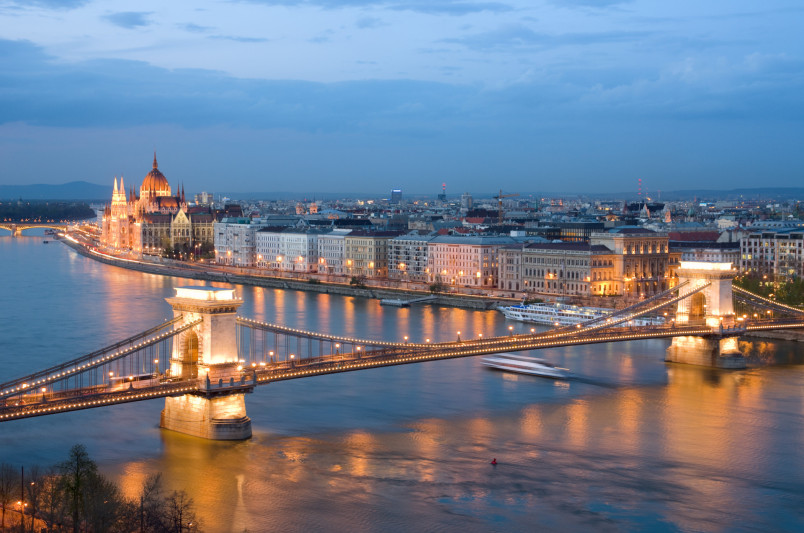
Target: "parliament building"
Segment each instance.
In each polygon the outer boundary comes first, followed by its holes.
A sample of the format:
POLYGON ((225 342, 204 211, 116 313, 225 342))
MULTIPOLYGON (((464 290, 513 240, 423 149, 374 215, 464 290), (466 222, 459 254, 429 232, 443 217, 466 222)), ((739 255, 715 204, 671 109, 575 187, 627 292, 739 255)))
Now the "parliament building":
POLYGON ((119 250, 129 250, 139 253, 158 255, 167 250, 189 254, 203 245, 212 246, 214 217, 208 206, 188 208, 183 188, 174 195, 166 178, 158 168, 156 154, 154 154, 153 168, 145 177, 137 195, 135 188, 126 191, 122 175, 119 182, 115 176, 111 205, 106 206, 102 219, 102 243, 119 250))

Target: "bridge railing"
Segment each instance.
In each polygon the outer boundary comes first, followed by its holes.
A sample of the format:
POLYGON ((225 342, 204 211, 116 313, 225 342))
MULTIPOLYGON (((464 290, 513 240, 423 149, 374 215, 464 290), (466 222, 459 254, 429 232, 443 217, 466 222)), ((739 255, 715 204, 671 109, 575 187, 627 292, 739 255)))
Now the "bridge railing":
POLYGON ((783 313, 787 313, 800 316, 804 314, 804 310, 796 308, 774 300, 769 299, 736 286, 732 286, 732 289, 735 296, 742 301, 768 309, 772 309, 783 313))
POLYGON ((115 379, 122 381, 122 376, 137 375, 144 373, 154 374, 158 369, 158 360, 168 361, 171 350, 171 341, 174 336, 200 323, 199 320, 154 336, 154 334, 178 322, 182 317, 177 317, 171 320, 122 341, 56 366, 5 383, 0 391, 0 399, 12 397, 34 396, 44 392, 53 392, 90 387, 108 386, 115 379), (154 348, 159 355, 155 360, 152 356, 154 348))

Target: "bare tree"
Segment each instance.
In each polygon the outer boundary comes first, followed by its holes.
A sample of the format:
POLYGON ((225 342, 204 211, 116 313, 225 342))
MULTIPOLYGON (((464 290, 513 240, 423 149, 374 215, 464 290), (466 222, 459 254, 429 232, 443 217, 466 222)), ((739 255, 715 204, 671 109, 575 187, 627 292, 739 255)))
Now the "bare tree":
POLYGON ((62 531, 65 523, 66 511, 66 504, 62 490, 62 484, 59 475, 52 471, 43 477, 41 484, 41 488, 39 506, 41 519, 45 522, 46 527, 48 531, 62 531))
POLYGON ((162 476, 160 472, 149 476, 145 480, 139 502, 139 517, 140 531, 157 533, 167 530, 166 517, 166 502, 163 496, 162 476))
POLYGON ((166 531, 173 533, 182 533, 186 531, 198 531, 198 521, 195 515, 193 500, 183 491, 175 491, 167 498, 168 528, 166 531))
MULTIPOLYGON (((38 466, 34 466, 29 469, 25 487, 26 498, 29 504, 30 523, 29 532, 34 533, 36 516, 39 514, 39 505, 42 498, 43 487, 45 478, 38 466)), ((23 523, 22 531, 25 529, 23 523)))
POLYGON ((15 496, 19 494, 17 490, 19 487, 19 476, 17 470, 9 464, 3 462, 0 466, 0 504, 2 507, 2 518, 0 518, 0 530, 5 529, 5 518, 7 506, 14 501, 15 496))
POLYGON ((85 514, 85 504, 84 497, 90 481, 97 476, 97 466, 89 457, 86 448, 82 445, 76 445, 71 448, 69 459, 58 466, 61 477, 61 485, 72 520, 72 528, 74 533, 79 533, 82 520, 85 514))

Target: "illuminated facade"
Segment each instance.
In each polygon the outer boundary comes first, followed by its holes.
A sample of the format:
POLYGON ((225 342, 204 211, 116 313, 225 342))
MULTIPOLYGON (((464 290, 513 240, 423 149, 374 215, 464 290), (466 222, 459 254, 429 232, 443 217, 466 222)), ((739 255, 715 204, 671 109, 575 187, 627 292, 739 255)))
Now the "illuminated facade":
POLYGON ((166 178, 158 168, 156 155, 154 155, 153 168, 144 178, 138 196, 134 188, 126 192, 122 176, 119 183, 115 177, 111 204, 106 207, 101 222, 101 243, 119 250, 130 250, 140 253, 159 253, 166 248, 182 250, 188 252, 196 244, 213 242, 213 218, 209 210, 205 209, 195 212, 189 211, 183 189, 174 196, 166 178))
POLYGON ((667 234, 637 227, 621 227, 605 233, 593 233, 590 238, 590 245, 603 245, 613 253, 611 277, 615 288, 614 294, 635 298, 649 297, 675 286, 677 282, 675 272, 679 264, 681 252, 669 252, 669 240, 667 234))
POLYGON ((514 243, 514 239, 510 237, 500 237, 472 236, 468 237, 448 236, 438 236, 428 242, 428 270, 429 282, 434 283, 440 282, 446 285, 473 287, 493 288, 497 286, 499 251, 502 247, 514 243))
POLYGON ((764 276, 771 276, 775 280, 780 280, 804 276, 804 232, 800 228, 779 230, 765 229, 752 232, 740 240, 740 268, 743 273, 764 276))

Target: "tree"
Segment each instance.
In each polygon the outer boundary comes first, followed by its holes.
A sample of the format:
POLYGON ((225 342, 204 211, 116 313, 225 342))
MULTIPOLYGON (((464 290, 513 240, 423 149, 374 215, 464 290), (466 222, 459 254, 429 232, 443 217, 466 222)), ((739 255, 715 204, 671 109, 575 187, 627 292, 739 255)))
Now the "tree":
POLYGON ((183 491, 174 491, 167 499, 168 527, 167 531, 174 533, 182 533, 185 531, 198 531, 198 522, 195 513, 193 500, 183 491))
MULTIPOLYGON (((25 486, 26 500, 28 503, 28 510, 30 518, 30 523, 29 532, 34 533, 35 527, 35 519, 39 513, 39 506, 42 499, 45 478, 42 474, 39 467, 35 465, 29 469, 25 486)), ((24 523, 22 529, 24 532, 24 523)))
POLYGON ((15 490, 19 488, 19 477, 16 469, 6 462, 0 465, 0 505, 2 505, 2 518, 0 518, 0 530, 5 529, 5 516, 7 506, 13 502, 15 495, 20 494, 15 490))
POLYGON ((135 515, 133 505, 123 498, 117 485, 100 474, 89 475, 87 482, 84 486, 84 494, 83 498, 85 515, 84 520, 84 529, 88 531, 101 532, 130 531, 131 519, 135 515))
POLYGON ((79 533, 80 525, 85 515, 85 497, 87 489, 93 478, 97 476, 97 465, 90 459, 85 447, 79 444, 71 447, 69 459, 57 466, 61 476, 61 488, 64 493, 68 510, 72 518, 73 533, 79 533))
POLYGON ((439 274, 435 279, 433 284, 429 285, 429 291, 434 294, 446 291, 447 287, 442 281, 442 280, 439 274))
POLYGON ((363 288, 365 287, 365 283, 366 277, 361 275, 357 276, 355 276, 351 277, 350 281, 350 285, 359 288, 363 288))
POLYGON ((42 478, 39 506, 41 519, 45 522, 46 527, 48 531, 61 530, 65 522, 66 512, 66 504, 61 487, 61 478, 56 472, 51 471, 42 478))
POLYGON ((166 502, 162 495, 162 480, 161 473, 158 473, 148 476, 144 482, 139 502, 138 521, 140 525, 140 531, 155 532, 167 531, 167 527, 165 518, 166 514, 166 502))

